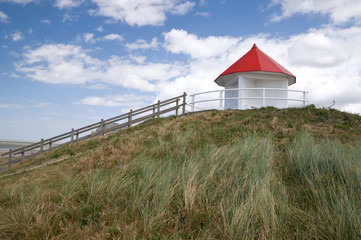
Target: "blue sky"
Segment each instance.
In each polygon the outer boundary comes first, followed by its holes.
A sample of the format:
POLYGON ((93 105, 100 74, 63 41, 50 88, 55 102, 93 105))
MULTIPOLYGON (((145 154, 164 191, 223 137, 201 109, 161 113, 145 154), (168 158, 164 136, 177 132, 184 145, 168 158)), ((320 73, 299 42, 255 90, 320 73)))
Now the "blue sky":
POLYGON ((0 0, 0 139, 35 140, 48 137, 107 118, 153 103, 157 99, 166 99, 186 92, 190 94, 219 88, 213 81, 216 77, 251 48, 253 43, 297 76, 297 83, 291 88, 310 91, 309 101, 320 107, 330 106, 335 99, 336 108, 361 114, 361 2, 357 0, 273 0, 269 1, 203 0, 0 0))

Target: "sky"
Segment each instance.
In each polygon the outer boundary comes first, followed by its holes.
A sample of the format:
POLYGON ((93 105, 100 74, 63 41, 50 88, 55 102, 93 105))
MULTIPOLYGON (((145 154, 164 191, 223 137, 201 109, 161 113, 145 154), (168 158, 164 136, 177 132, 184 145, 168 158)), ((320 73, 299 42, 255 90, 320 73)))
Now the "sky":
POLYGON ((163 100, 179 95, 221 89, 213 80, 249 50, 254 43, 263 51, 295 75, 298 81, 290 88, 308 91, 308 101, 318 107, 328 107, 335 101, 335 109, 361 114, 361 0, 355 0, 195 0, 0 0, 0 139, 37 141, 41 138, 46 138, 105 119, 154 103, 158 99, 163 100))

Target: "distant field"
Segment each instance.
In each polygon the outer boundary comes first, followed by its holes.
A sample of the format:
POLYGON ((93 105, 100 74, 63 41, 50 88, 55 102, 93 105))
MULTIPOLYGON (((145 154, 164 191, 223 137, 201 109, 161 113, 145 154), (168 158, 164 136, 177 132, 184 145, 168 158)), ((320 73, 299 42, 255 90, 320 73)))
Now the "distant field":
MULTIPOLYGON (((4 140, 0 140, 0 151, 6 150, 9 149, 15 149, 20 148, 34 143, 36 142, 26 141, 14 141, 4 140)), ((59 143, 53 143, 53 146, 59 145, 59 143)))
POLYGON ((2 164, 8 161, 7 156, 1 156, 3 153, 8 152, 9 149, 15 149, 23 147, 31 144, 35 142, 25 141, 14 141, 4 140, 0 140, 0 164, 2 164))
MULTIPOLYGON (((11 149, 18 149, 32 144, 36 142, 24 141, 14 141, 4 140, 0 140, 0 165, 1 164, 5 161, 4 158, 7 159, 8 156, 1 156, 4 153, 8 152, 10 148, 11 149)), ((38 151, 40 149, 33 149, 33 150, 25 152, 25 156, 30 155, 33 153, 38 151)), ((53 143, 53 147, 54 147, 60 144, 58 143, 53 143)), ((44 150, 48 149, 48 145, 44 145, 44 150)), ((18 154, 17 156, 19 156, 18 154)))
POLYGON ((12 141, 4 140, 0 140, 0 149, 10 149, 10 148, 14 149, 23 147, 31 144, 35 142, 25 141, 12 141))

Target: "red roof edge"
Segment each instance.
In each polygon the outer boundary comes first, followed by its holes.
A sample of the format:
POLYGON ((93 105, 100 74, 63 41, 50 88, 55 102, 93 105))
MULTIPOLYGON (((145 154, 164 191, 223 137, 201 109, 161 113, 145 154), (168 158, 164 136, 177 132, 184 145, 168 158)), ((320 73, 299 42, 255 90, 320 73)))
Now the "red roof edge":
POLYGON ((234 63, 214 80, 218 85, 217 81, 224 76, 236 73, 247 72, 254 72, 259 71, 268 72, 281 73, 286 75, 290 77, 294 80, 290 85, 296 83, 296 76, 289 71, 278 63, 273 59, 262 51, 257 47, 256 43, 254 43, 251 49, 244 55, 234 63))

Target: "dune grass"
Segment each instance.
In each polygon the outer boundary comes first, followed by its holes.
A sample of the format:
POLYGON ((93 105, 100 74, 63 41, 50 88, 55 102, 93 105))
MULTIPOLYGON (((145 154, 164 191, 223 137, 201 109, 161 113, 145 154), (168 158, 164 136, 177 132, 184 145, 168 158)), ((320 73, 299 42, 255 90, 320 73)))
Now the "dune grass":
MULTIPOLYGON (((270 138, 248 137, 218 148, 210 144, 189 153, 186 148, 168 152, 162 159, 147 156, 146 152, 112 170, 98 169, 79 176, 71 175, 59 181, 35 185, 30 184, 17 186, 0 193, 0 239, 27 239, 56 237, 67 239, 83 238, 85 236, 98 238, 145 239, 172 238, 233 239, 356 239, 361 237, 361 214, 360 210, 361 182, 361 165, 359 159, 361 150, 355 146, 326 141, 317 143, 307 134, 303 134, 289 147, 287 157, 281 161, 278 157, 273 144, 270 138)), ((180 138, 173 140, 181 144, 184 139, 180 138)))
MULTIPOLYGON (((325 130, 329 137, 321 137, 320 130, 326 128, 317 124, 329 121, 343 123, 330 115, 328 120, 323 119, 326 113, 321 114, 311 115, 306 118, 309 128, 296 121, 291 123, 280 115, 260 119, 257 126, 255 112, 244 116, 242 112, 232 111, 205 113, 178 119, 173 118, 153 120, 131 129, 46 153, 49 158, 72 155, 70 159, 53 167, 3 179, 0 194, 0 239, 361 239, 361 152, 360 143, 351 141, 344 132, 353 129, 356 137, 359 130, 358 119, 349 121, 350 129, 325 130), (323 116, 315 126, 310 123, 319 116, 323 116)), ((46 161, 40 155, 34 163, 46 161)), ((273 114, 266 109, 264 114, 273 114)), ((312 112, 320 110, 305 109, 312 112)))

